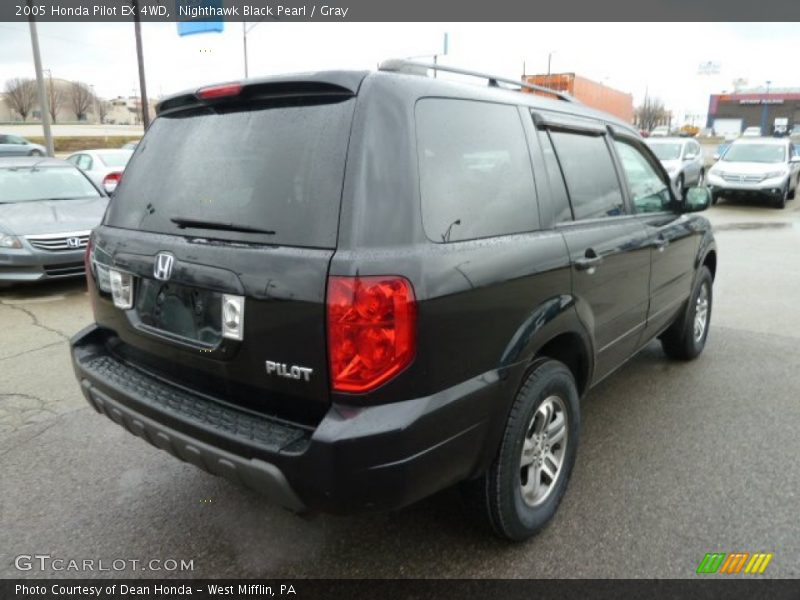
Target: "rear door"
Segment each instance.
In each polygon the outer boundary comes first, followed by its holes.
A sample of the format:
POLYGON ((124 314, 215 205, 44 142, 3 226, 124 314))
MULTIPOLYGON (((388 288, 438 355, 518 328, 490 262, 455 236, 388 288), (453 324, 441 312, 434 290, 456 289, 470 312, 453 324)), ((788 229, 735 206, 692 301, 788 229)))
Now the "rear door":
POLYGON ((295 420, 314 422, 328 407, 325 325, 325 291, 329 263, 336 246, 342 184, 355 99, 353 90, 315 95, 313 82, 295 97, 283 87, 278 97, 271 97, 269 89, 243 90, 242 95, 206 103, 190 102, 188 108, 167 112, 155 120, 127 168, 96 241, 95 259, 135 276, 134 308, 126 311, 107 306, 97 312, 99 322, 115 331, 119 339, 118 354, 169 379, 260 411, 295 420), (225 336, 224 322, 235 320, 229 296, 243 299, 241 339, 225 336))
POLYGON ((596 357, 595 380, 603 377, 627 359, 635 349, 644 326, 647 314, 650 261, 645 229, 628 211, 611 151, 606 126, 596 121, 538 115, 540 138, 546 159, 550 153, 558 165, 570 204, 569 214, 562 215, 559 227, 566 241, 571 259, 573 292, 577 298, 579 314, 588 330, 593 333, 596 357))

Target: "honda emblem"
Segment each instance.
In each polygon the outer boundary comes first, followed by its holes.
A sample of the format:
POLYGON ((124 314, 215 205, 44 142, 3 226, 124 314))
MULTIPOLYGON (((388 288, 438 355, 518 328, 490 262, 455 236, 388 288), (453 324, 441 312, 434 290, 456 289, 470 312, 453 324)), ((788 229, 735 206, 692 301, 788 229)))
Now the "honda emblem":
POLYGON ((169 280, 171 276, 174 262, 174 256, 171 254, 162 252, 156 255, 153 272, 156 279, 164 281, 169 280))

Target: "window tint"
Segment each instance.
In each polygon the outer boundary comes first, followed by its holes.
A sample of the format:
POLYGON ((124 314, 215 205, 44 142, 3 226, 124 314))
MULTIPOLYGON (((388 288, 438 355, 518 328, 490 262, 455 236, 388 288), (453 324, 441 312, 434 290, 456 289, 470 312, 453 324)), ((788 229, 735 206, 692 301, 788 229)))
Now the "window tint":
POLYGON ((567 185, 574 214, 576 220, 622 215, 625 211, 622 194, 610 152, 603 137, 580 134, 552 131, 551 136, 567 185))
POLYGON ((266 234, 213 230, 215 238, 312 247, 332 248, 336 245, 339 211, 350 128, 355 100, 328 103, 310 97, 302 100, 224 106, 165 114, 154 120, 141 144, 144 151, 127 168, 107 216, 107 224, 114 227, 180 235, 193 235, 202 230, 199 226, 181 230, 174 220, 189 219, 216 224, 242 225, 274 232, 266 234))
POLYGON ((436 242, 452 242, 535 230, 539 224, 533 178, 528 149, 517 108, 512 106, 460 100, 424 99, 418 102, 416 110, 417 135, 423 222, 427 237, 436 242))
POLYGON ((549 180, 554 213, 554 223, 558 223, 572 220, 573 216, 566 188, 561 170, 548 132, 543 130, 539 132, 539 136, 544 157, 545 166, 549 180))
POLYGON ((671 198, 667 184, 661 178, 645 156, 636 148, 627 142, 616 140, 615 143, 631 193, 636 213, 661 212, 670 208, 671 198))

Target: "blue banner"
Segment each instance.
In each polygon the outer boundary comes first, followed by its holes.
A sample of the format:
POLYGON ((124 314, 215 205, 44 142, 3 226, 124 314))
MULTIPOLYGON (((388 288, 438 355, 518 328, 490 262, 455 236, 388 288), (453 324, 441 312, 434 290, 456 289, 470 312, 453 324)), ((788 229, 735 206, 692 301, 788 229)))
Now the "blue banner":
POLYGON ((224 24, 221 14, 222 12, 223 0, 177 0, 176 5, 178 12, 178 19, 185 18, 192 18, 192 21, 177 21, 178 35, 182 36, 213 32, 223 32, 224 24))

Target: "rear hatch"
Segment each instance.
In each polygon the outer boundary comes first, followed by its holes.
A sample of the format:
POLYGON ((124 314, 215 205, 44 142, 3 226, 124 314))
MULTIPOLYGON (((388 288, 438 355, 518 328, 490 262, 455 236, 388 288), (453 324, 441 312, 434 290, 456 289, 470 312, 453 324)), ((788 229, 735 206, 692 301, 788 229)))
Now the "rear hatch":
POLYGON ((204 101, 190 94, 162 102, 162 111, 138 147, 111 202, 103 226, 96 231, 93 258, 101 300, 96 303, 96 321, 114 331, 113 349, 120 357, 166 379, 266 414, 311 424, 321 418, 329 404, 325 328, 325 295, 328 267, 336 246, 343 178, 357 86, 312 81, 235 86, 204 101), (114 307, 106 266, 133 278, 134 296, 130 310, 114 307), (238 305, 243 307, 241 327, 236 328, 230 314, 238 305))

